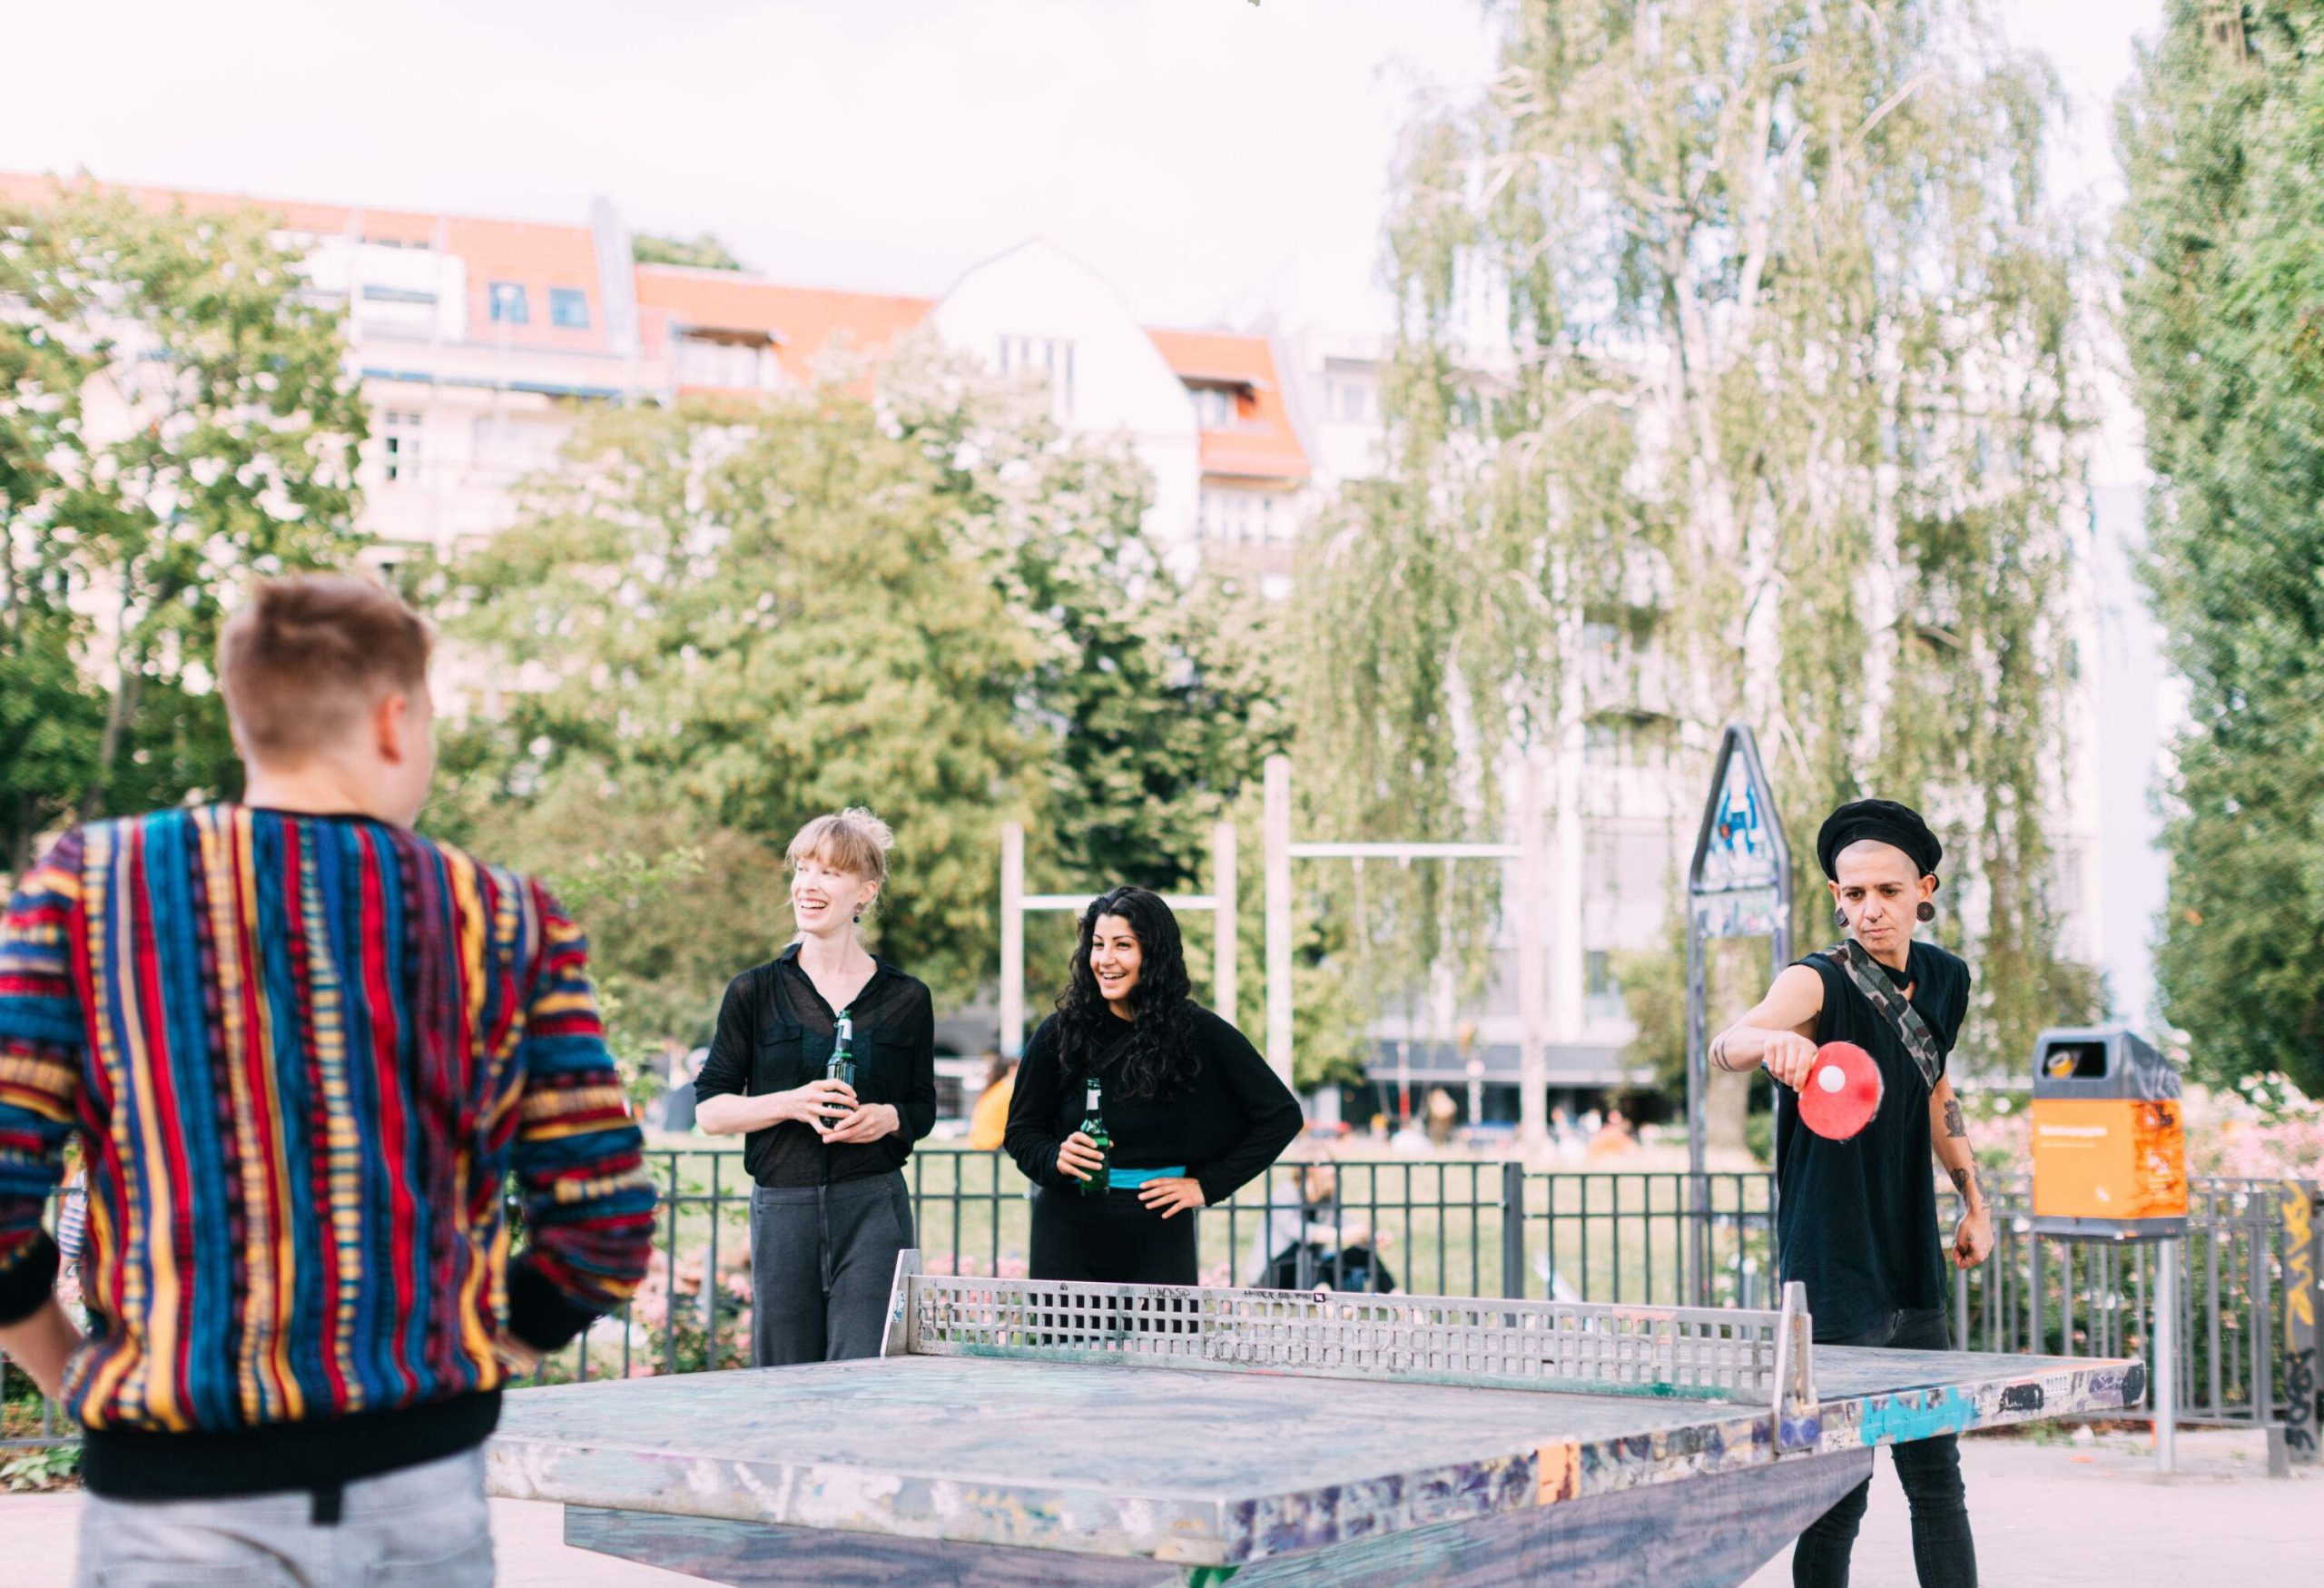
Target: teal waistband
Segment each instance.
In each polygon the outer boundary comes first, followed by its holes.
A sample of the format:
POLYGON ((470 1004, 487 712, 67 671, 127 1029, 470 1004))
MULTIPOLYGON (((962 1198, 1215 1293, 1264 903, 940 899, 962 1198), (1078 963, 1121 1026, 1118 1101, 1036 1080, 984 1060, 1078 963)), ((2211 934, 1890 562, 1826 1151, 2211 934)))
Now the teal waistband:
POLYGON ((1110 1189, 1139 1189, 1150 1180, 1166 1178, 1184 1178, 1187 1172, 1184 1165, 1159 1168, 1141 1169, 1113 1168, 1108 1172, 1110 1189))

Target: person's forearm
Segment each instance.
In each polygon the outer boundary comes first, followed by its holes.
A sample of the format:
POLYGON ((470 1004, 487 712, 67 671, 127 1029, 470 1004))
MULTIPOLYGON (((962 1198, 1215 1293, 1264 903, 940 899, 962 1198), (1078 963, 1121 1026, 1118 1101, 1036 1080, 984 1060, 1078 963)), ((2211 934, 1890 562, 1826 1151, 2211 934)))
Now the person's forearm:
POLYGON ((1931 1136, 1934 1151, 1970 1212, 1980 1211, 1986 1207, 1984 1196, 1977 1177, 1974 1157, 1958 1099, 1947 1094, 1940 1104, 1932 1101, 1931 1136))
POLYGON ((1767 1041, 1779 1032, 1738 1023, 1713 1037, 1708 1050, 1708 1060, 1713 1068, 1733 1071, 1747 1071, 1757 1068, 1764 1057, 1767 1041))
POLYGON ((772 1127, 787 1117, 779 1100, 773 1095, 751 1096, 731 1092, 701 1100, 696 1110, 696 1127, 705 1134, 715 1136, 744 1134, 772 1127))
POLYGON ((84 1336, 66 1314, 59 1299, 53 1293, 38 1309, 17 1322, 0 1327, 0 1352, 23 1367, 44 1395, 52 1400, 61 1397, 64 1371, 74 1352, 84 1343, 84 1336))

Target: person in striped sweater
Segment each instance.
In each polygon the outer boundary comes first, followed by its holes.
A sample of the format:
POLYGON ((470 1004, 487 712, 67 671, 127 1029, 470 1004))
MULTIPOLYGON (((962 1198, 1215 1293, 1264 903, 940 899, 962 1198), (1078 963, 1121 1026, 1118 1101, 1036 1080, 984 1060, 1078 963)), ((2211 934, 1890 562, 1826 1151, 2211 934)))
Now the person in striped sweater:
POLYGON ((359 576, 318 575, 268 581, 225 627, 217 671, 248 779, 243 799, 73 828, 23 877, 0 932, 0 1346, 85 1428, 82 1582, 489 1583, 493 1570, 479 1446, 496 1424, 501 1386, 627 1297, 646 1271, 655 1198, 588 981, 584 936, 543 887, 414 832, 433 771, 428 626, 388 590, 359 576), (85 1339, 54 1295, 59 1252, 40 1222, 76 1131, 86 1166, 85 1339), (515 1175, 527 1240, 512 1256, 501 1188, 515 1175))

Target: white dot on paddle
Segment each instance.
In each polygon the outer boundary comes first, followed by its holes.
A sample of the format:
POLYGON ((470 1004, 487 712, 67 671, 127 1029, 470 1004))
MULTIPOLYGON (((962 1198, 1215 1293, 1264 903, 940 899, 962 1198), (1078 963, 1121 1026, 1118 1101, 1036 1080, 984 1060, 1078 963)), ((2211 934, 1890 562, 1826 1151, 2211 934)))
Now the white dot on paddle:
POLYGON ((1818 1071, 1817 1081, 1823 1090, 1828 1093, 1836 1093, 1843 1090, 1846 1080, 1837 1065, 1827 1065, 1818 1071))

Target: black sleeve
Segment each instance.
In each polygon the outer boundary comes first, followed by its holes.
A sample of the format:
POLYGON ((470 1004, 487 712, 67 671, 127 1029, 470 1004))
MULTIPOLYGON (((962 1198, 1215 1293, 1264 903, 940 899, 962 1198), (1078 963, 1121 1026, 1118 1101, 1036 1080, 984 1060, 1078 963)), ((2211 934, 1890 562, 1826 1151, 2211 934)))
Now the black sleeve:
POLYGON ((0 1274, 0 1327, 25 1321, 42 1308, 52 1297, 61 1266, 60 1251, 51 1236, 37 1230, 21 1250, 17 1262, 0 1274))
POLYGON ((1271 1165, 1304 1128, 1304 1117, 1297 1099, 1238 1030, 1223 1019, 1206 1010, 1202 1015, 1206 1065, 1215 1067, 1219 1079, 1248 1122, 1243 1137, 1233 1148, 1207 1165, 1189 1165, 1188 1173, 1200 1183, 1207 1205, 1217 1206, 1271 1165))
POLYGON ((1955 972, 1950 990, 1951 994, 1945 1007, 1945 1023, 1940 1035, 1940 1075, 1949 1072, 1949 1060, 1968 1011, 1974 974, 1966 962, 1956 959, 1953 962, 1955 972))
POLYGON ((1080 1184, 1056 1169, 1062 1140, 1054 1128, 1064 1090, 1064 1079, 1057 1050, 1055 1015, 1037 1029, 1017 1070, 1004 1137, 1004 1147, 1029 1179, 1040 1186, 1060 1189, 1080 1184))
POLYGON ((936 1119, 937 1104, 934 1068, 932 997, 925 985, 914 981, 901 1025, 910 1052, 910 1077, 903 1100, 897 1106, 901 1130, 887 1139, 896 1151, 899 1163, 912 1145, 931 1132, 936 1119))
POLYGON ((756 992, 753 972, 746 972, 731 981, 722 1002, 711 1047, 694 1083, 697 1103, 720 1095, 748 1094, 757 1024, 756 992))

